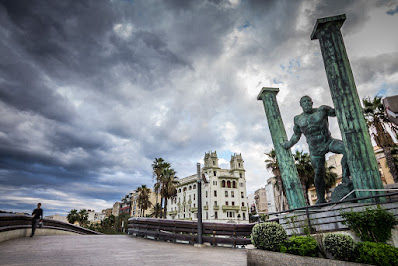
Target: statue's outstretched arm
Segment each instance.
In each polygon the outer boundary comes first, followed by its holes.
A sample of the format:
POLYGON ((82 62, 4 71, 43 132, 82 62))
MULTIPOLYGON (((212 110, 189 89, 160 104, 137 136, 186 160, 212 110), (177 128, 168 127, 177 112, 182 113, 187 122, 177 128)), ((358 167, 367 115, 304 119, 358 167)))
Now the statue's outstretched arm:
POLYGON ((281 145, 284 149, 288 149, 290 148, 297 143, 300 139, 302 133, 301 132, 300 127, 295 124, 293 131, 295 131, 294 132, 290 140, 288 141, 282 142, 281 145))
POLYGON ((327 114, 327 115, 331 117, 335 117, 336 116, 335 109, 331 107, 326 105, 322 105, 319 109, 320 109, 324 110, 327 114))

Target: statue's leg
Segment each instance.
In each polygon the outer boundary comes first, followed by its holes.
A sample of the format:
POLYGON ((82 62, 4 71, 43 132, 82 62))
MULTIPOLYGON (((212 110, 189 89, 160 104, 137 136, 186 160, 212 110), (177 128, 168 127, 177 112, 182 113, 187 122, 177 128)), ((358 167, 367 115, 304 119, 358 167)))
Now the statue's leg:
POLYGON ((326 203, 325 196, 325 157, 323 156, 311 156, 311 162, 315 172, 314 184, 317 195, 317 200, 315 204, 317 204, 326 203))
POLYGON ((341 140, 333 140, 330 145, 329 148, 330 152, 336 153, 339 154, 343 154, 343 156, 341 160, 342 172, 342 182, 345 183, 349 183, 350 181, 350 173, 347 161, 345 146, 341 140))

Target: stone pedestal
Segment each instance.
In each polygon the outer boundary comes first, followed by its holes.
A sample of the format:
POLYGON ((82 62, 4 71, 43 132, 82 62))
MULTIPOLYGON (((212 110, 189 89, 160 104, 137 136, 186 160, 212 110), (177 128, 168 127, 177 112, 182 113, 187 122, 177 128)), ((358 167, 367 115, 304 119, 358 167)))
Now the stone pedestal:
POLYGON ((276 98, 276 94, 279 92, 279 88, 271 88, 263 87, 257 98, 258 100, 262 100, 264 107, 274 147, 277 157, 278 163, 286 193, 286 195, 290 209, 292 209, 306 206, 306 203, 297 170, 294 163, 292 154, 290 149, 286 150, 279 144, 282 142, 287 141, 287 136, 283 122, 280 113, 276 98))
MULTIPOLYGON (((383 187, 368 129, 364 117, 357 90, 340 29, 346 18, 345 14, 336 16, 318 19, 311 36, 311 40, 319 39, 322 55, 329 85, 343 141, 345 145, 347 153, 347 159, 353 183, 355 189, 382 189, 383 187)), ((356 197, 364 197, 374 195, 381 192, 356 192, 356 197)))

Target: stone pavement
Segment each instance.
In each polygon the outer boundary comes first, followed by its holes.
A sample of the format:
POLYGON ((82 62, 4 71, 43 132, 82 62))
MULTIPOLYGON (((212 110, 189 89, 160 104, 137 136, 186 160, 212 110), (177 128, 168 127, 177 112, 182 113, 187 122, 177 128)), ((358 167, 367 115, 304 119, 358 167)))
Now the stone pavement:
POLYGON ((244 249, 239 249, 216 247, 196 247, 185 244, 178 244, 139 238, 125 235, 63 235, 55 236, 34 236, 33 238, 27 237, 10 240, 0 243, 0 265, 165 265, 169 266, 176 265, 210 265, 217 264, 217 266, 226 265, 247 265, 247 251, 244 249))

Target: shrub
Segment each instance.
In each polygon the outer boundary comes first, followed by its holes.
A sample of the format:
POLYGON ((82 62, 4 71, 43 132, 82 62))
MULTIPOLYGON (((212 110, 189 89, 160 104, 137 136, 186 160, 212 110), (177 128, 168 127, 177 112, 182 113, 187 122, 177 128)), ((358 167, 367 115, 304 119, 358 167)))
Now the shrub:
POLYGON ((381 207, 377 205, 377 208, 365 208, 365 210, 358 212, 351 211, 347 212, 341 212, 340 216, 341 215, 344 220, 342 223, 346 225, 354 232, 359 236, 362 241, 367 241, 380 242, 384 243, 391 238, 391 231, 398 222, 394 215, 381 207))
POLYGON ((342 234, 331 233, 324 235, 324 239, 323 241, 325 250, 331 253, 335 259, 342 260, 351 260, 354 258, 355 254, 355 242, 350 236, 342 234))
POLYGON ((254 226, 252 230, 251 239, 253 244, 256 248, 261 249, 273 251, 280 251, 281 245, 285 244, 287 240, 287 235, 285 230, 282 226, 277 223, 273 222, 267 222, 265 223, 261 223, 254 226))
POLYGON ((316 257, 318 252, 318 250, 317 243, 315 239, 309 236, 293 236, 288 239, 286 246, 286 252, 292 254, 303 256, 307 256, 316 257))
POLYGON ((358 254, 355 260, 357 262, 369 264, 388 266, 389 265, 398 265, 398 248, 382 243, 368 242, 359 242, 357 245, 357 252, 358 254))

